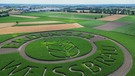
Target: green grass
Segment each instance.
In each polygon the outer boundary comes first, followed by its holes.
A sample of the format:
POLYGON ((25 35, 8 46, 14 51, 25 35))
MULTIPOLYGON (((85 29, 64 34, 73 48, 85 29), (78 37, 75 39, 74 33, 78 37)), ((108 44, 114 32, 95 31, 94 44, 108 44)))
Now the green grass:
POLYGON ((31 19, 27 18, 23 18, 8 16, 10 17, 1 17, 0 19, 0 23, 11 22, 17 23, 16 22, 16 21, 23 22, 36 21, 38 19, 31 19))
POLYGON ((58 23, 48 23, 36 24, 17 24, 14 26, 35 26, 44 25, 48 25, 61 24, 66 24, 64 22, 60 22, 58 23))
POLYGON ((11 72, 14 70, 13 76, 18 75, 16 76, 21 76, 25 74, 23 73, 26 73, 30 66, 32 68, 30 72, 29 74, 28 72, 28 75, 32 75, 41 76, 43 74, 44 68, 48 69, 46 71, 46 76, 58 76, 51 71, 54 69, 58 72, 61 73, 59 72, 66 74, 68 76, 72 75, 76 76, 81 74, 74 72, 72 72, 68 70, 69 66, 71 66, 75 64, 76 66, 72 68, 85 72, 84 74, 87 76, 91 75, 94 76, 101 75, 99 76, 104 76, 108 74, 108 72, 115 71, 113 70, 117 68, 117 67, 121 65, 123 58, 120 57, 123 57, 123 53, 122 55, 121 50, 118 50, 118 51, 119 55, 116 56, 117 60, 112 64, 108 67, 103 64, 100 63, 95 61, 95 58, 100 55, 101 51, 100 48, 103 48, 101 47, 104 43, 105 45, 107 44, 115 46, 118 49, 120 48, 115 45, 115 44, 110 41, 97 41, 99 42, 95 42, 98 48, 98 51, 93 55, 87 58, 79 60, 66 63, 50 64, 46 64, 36 63, 29 61, 26 60, 22 58, 19 54, 20 53, 15 52, 15 53, 4 54, 0 55, 0 61, 1 59, 0 68, 0 74, 4 76, 6 76, 11 72), (89 61, 93 63, 93 66, 91 67, 89 66, 90 69, 92 69, 92 71, 88 69, 84 66, 82 65, 86 63, 84 62, 89 62, 89 61), (102 66, 102 71, 97 73, 96 73, 98 69, 99 65, 102 66), (17 65, 21 65, 15 69, 14 69, 17 65), (2 71, 2 67, 3 68, 6 67, 6 69, 2 71), (95 73, 97 74, 93 74, 93 72, 95 73), (9 64, 10 63, 12 64, 9 64))
POLYGON ((16 23, 16 21, 21 22, 28 22, 41 21, 52 21, 50 20, 55 21, 61 21, 65 23, 68 23, 81 22, 86 20, 75 19, 61 18, 55 18, 42 15, 43 16, 38 16, 39 15, 38 14, 41 14, 39 13, 34 13, 37 14, 38 18, 39 17, 41 17, 36 19, 24 18, 14 17, 10 16, 8 17, 4 17, 0 18, 0 23, 12 22, 16 23))
POLYGON ((134 19, 135 21, 135 16, 129 16, 131 15, 124 17, 117 20, 116 21, 120 22, 124 22, 135 23, 134 19))
POLYGON ((23 33, 21 34, 8 34, 0 35, 0 43, 12 38, 13 38, 23 35, 27 34, 28 33, 23 33))
POLYGON ((131 23, 133 24, 129 24, 122 27, 117 28, 111 31, 119 32, 125 34, 131 35, 135 35, 135 23, 131 23))
MULTIPOLYGON (((27 15, 30 16, 28 15, 32 16, 36 16, 34 15, 41 17, 45 16, 52 17, 58 17, 63 18, 61 17, 70 18, 68 19, 76 18, 89 19, 94 19, 96 17, 97 18, 101 18, 101 15, 85 14, 80 14, 66 13, 60 13, 46 12, 42 12, 38 13, 27 13, 23 15, 27 15)), ((104 17, 106 16, 108 15, 104 15, 104 17)))
POLYGON ((41 37, 41 35, 39 34, 33 34, 25 36, 30 40, 36 39, 41 37))
POLYGON ((63 32, 62 33, 62 34, 68 36, 72 36, 74 34, 71 32, 65 31, 63 32))
POLYGON ((31 43, 27 45, 29 46, 27 46, 25 51, 27 55, 33 58, 35 58, 41 60, 55 60, 53 61, 58 60, 65 59, 65 57, 67 58, 71 56, 71 57, 75 56, 78 52, 77 48, 76 50, 75 48, 68 51, 63 50, 66 49, 67 49, 67 50, 72 47, 73 47, 72 44, 67 44, 65 40, 64 40, 65 44, 62 45, 64 46, 59 45, 61 46, 56 46, 60 44, 54 45, 58 40, 62 40, 65 39, 65 38, 71 41, 73 44, 74 45, 80 50, 80 52, 76 57, 84 55, 88 53, 89 53, 92 48, 90 43, 87 41, 79 38, 69 37, 56 37, 53 39, 53 43, 52 40, 52 38, 43 39, 36 41, 35 41, 31 43), (46 46, 49 46, 47 47, 51 49, 48 49, 47 50, 46 46), (49 53, 50 51, 50 55, 49 53), (51 42, 48 42, 49 41, 51 42), (50 45, 51 44, 53 45, 50 45), (84 46, 85 45, 87 46, 84 46), (34 46, 36 47, 33 47, 34 46), (55 50, 56 49, 58 50, 55 50))
POLYGON ((13 40, 11 43, 4 44, 1 48, 18 48, 23 44, 28 41, 29 40, 27 40, 24 38, 21 38, 13 40), (16 43, 18 44, 13 44, 16 43))
POLYGON ((79 24, 84 26, 85 27, 90 28, 102 25, 106 23, 106 21, 94 20, 91 20, 87 21, 79 22, 79 24))
MULTIPOLYGON (((96 34, 102 35, 112 39, 120 43, 126 47, 129 51, 133 58, 134 60, 135 58, 134 52, 135 54, 134 49, 135 36, 133 36, 121 33, 111 31, 107 31, 99 30, 91 28, 80 28, 78 29, 73 29, 75 30, 88 32, 92 32, 96 34)), ((135 66, 134 68, 135 64, 133 61, 133 65, 132 68, 127 75, 128 76, 134 76, 135 74, 134 75, 135 66)), ((84 24, 84 26, 86 25, 90 25, 88 24, 84 24)))
MULTIPOLYGON (((36 16, 41 18, 34 19, 26 18, 12 17, 11 16, 7 17, 0 18, 0 23, 7 22, 16 22, 16 21, 21 22, 25 22, 40 21, 47 21, 54 20, 52 21, 56 20, 54 21, 60 21, 68 23, 72 23, 77 22, 87 21, 88 20, 75 19, 71 19, 71 14, 67 13, 69 14, 65 13, 60 14, 62 13, 46 13, 41 12, 37 13, 25 13, 21 15, 32 16, 36 16), (65 16, 70 18, 63 18, 49 17, 50 16, 57 16, 64 17, 62 16, 66 17, 65 16)), ((98 18, 101 16, 99 15, 90 15, 92 14, 88 15, 82 14, 77 15, 79 14, 74 14, 74 17, 77 18, 92 18, 92 19, 96 17, 98 18)))
MULTIPOLYGON (((134 48, 134 44, 135 40, 134 31, 132 28, 134 28, 134 23, 135 17, 133 16, 129 16, 122 18, 116 21, 121 22, 129 22, 132 24, 125 26, 121 27, 112 31, 105 31, 101 30, 93 29, 93 27, 105 24, 106 23, 105 21, 93 20, 88 21, 84 20, 73 20, 62 18, 50 18, 41 14, 39 14, 34 13, 33 14, 34 17, 34 14, 37 15, 41 15, 42 18, 36 19, 26 19, 26 21, 36 21, 51 20, 55 20, 69 22, 78 22, 86 28, 72 29, 73 30, 83 31, 86 32, 90 32, 101 35, 105 36, 114 40, 120 43, 126 47, 129 51, 131 54, 133 58, 134 61, 135 57, 134 52, 135 54, 134 48), (119 30, 121 31, 118 31, 119 30), (129 34, 131 35, 128 35, 129 34)), ((0 68, 6 65, 4 64, 8 62, 11 60, 17 59, 15 61, 15 63, 17 63, 21 62, 23 65, 24 66, 38 66, 39 68, 33 71, 37 71, 31 74, 38 76, 42 76, 41 75, 43 71, 43 67, 47 67, 48 68, 46 74, 48 74, 50 76, 58 76, 50 71, 56 66, 61 66, 67 69, 62 69, 62 73, 64 70, 68 76, 72 75, 77 76, 80 74, 78 73, 74 73, 67 70, 69 65, 77 64, 76 68, 84 71, 87 76, 92 75, 92 73, 85 67, 81 64, 83 60, 84 61, 93 61, 92 57, 93 58, 94 58, 99 55, 100 51, 97 51, 93 56, 89 57, 86 59, 84 59, 72 62, 69 62, 67 66, 67 63, 63 63, 54 65, 48 64, 44 64, 34 63, 30 61, 28 61, 22 58, 19 54, 20 53, 3 54, 0 55, 0 68)), ((12 38, 12 35, 0 35, 0 41, 2 42, 6 40, 12 38)), ((108 72, 114 70, 109 68, 109 69, 106 67, 102 65, 106 70, 103 70, 102 73, 101 73, 97 75, 103 76, 107 74, 108 72)), ((132 68, 127 75, 128 76, 135 76, 134 69, 135 71, 135 64, 133 61, 133 65, 132 68)), ((0 22, 12 22, 14 22, 18 19, 12 20, 11 20, 12 18, 9 19, 9 21, 8 20, 7 21, 8 17, 7 18, 6 16, 4 21, 4 18, 0 18, 0 22)), ((0 71, 0 74, 4 76, 8 76, 7 75, 12 69, 10 68, 9 70, 2 72, 4 71, 0 71)), ((26 71, 24 71, 16 74, 16 76, 20 76, 26 71)), ((25 21, 24 19, 20 19, 19 17, 20 21, 25 21)), ((116 63, 120 63, 120 61, 116 61, 116 63)), ((93 63, 97 64, 101 64, 99 63, 95 62, 93 63)), ((122 59, 119 60, 122 60, 123 59, 120 57, 117 57, 122 59)), ((116 66, 111 67, 114 68, 116 68, 116 66)), ((32 13, 29 13, 26 15, 31 14, 32 14, 32 13)), ((46 34, 43 35, 46 36, 46 34)))
POLYGON ((50 32, 49 35, 52 36, 60 36, 60 32, 50 32))

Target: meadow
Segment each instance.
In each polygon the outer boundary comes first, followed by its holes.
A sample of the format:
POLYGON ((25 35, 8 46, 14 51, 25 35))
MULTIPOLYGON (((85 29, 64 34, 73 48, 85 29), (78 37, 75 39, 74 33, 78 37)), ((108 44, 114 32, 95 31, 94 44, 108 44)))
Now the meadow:
MULTIPOLYGON (((12 73, 14 75, 12 76, 19 75, 26 75, 33 76, 31 75, 42 76, 40 75, 49 76, 56 76, 63 75, 70 76, 71 74, 74 76, 78 76, 83 74, 84 72, 85 76, 90 76, 90 75, 94 76, 98 75, 103 76, 107 75, 112 72, 116 69, 121 66, 124 59, 123 54, 120 48, 112 42, 110 41, 104 40, 100 40, 102 41, 96 41, 95 43, 98 49, 97 50, 94 54, 84 59, 79 60, 75 61, 68 62, 68 66, 67 63, 61 63, 53 65, 54 64, 49 64, 37 63, 26 60, 20 56, 18 52, 6 54, 0 54, 0 70, 1 68, 0 74, 3 74, 1 75, 5 76, 12 73), (114 55, 111 63, 109 62, 106 64, 104 64, 95 59, 98 57, 103 57, 99 55, 101 54, 103 50, 103 46, 101 45, 112 45, 118 49, 117 55, 114 55), (26 73, 30 71, 28 70, 32 71, 30 73, 26 73), (113 62, 113 58, 115 61, 116 62, 113 62), (19 67, 19 68, 17 67, 18 65, 19 67), (100 70, 101 68, 102 70, 102 71, 100 70), (109 67, 107 66, 110 65, 109 67), (4 71, 3 69, 4 67, 4 71)), ((120 27, 110 31, 99 30, 94 28, 95 26, 99 26, 104 24, 108 22, 106 21, 94 20, 95 17, 100 18, 100 15, 80 15, 75 14, 73 17, 72 14, 54 13, 44 13, 40 12, 40 13, 25 13, 22 15, 36 16, 41 18, 35 19, 31 19, 12 17, 8 17, 0 18, 0 21, 1 23, 6 22, 15 22, 17 19, 19 22, 40 21, 44 21, 42 20, 49 21, 53 20, 60 21, 61 21, 65 23, 74 23, 74 22, 78 23, 83 26, 85 26, 83 28, 71 29, 68 30, 70 31, 85 32, 99 35, 104 36, 117 42, 126 47, 132 56, 133 60, 134 60, 135 59, 134 50, 134 44, 135 40, 134 21, 135 17, 133 16, 128 16, 115 21, 120 22, 129 22, 129 24, 125 26, 120 27), (63 18, 49 17, 51 16, 57 16, 61 17, 65 16, 70 18, 63 18), (79 18, 84 18, 82 19, 69 19, 72 17, 79 18), (85 17, 85 19, 89 18, 93 20, 83 20, 85 17)), ((30 53, 32 49, 32 48, 29 48, 28 52, 27 50, 26 52, 33 55, 37 58, 46 59, 43 52, 45 50, 42 50, 42 53, 36 53, 36 50, 37 48, 35 47, 39 47, 43 48, 39 45, 45 40, 40 40, 38 41, 32 42, 32 44, 27 46, 27 47, 32 46, 36 46, 34 45, 39 44, 38 46, 34 47, 35 49, 32 51, 35 51, 35 52, 30 53), (43 55, 39 55, 42 54, 43 54, 43 55)), ((3 42, 12 38, 18 37, 25 34, 21 33, 23 34, 16 34, 0 35, 0 42, 3 42)), ((134 76, 135 74, 134 72, 135 68, 135 62, 133 61, 133 64, 131 69, 128 73, 127 76, 134 76)), ((66 36, 71 35, 70 33, 65 33, 66 36)), ((75 41, 76 42, 80 40, 75 41)))
POLYGON ((111 31, 113 31, 118 32, 130 35, 135 35, 135 30, 134 32, 135 26, 135 20, 134 22, 135 18, 134 16, 128 16, 126 17, 125 17, 121 19, 117 20, 117 22, 128 22, 129 24, 125 26, 118 28, 117 28, 111 31))

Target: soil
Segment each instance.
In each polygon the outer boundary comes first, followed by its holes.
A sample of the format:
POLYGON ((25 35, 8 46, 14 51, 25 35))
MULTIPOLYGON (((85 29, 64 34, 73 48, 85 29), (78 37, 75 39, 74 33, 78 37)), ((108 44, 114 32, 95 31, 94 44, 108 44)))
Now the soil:
POLYGON ((19 24, 38 24, 51 23, 60 23, 60 21, 38 21, 36 22, 19 22, 19 24))
POLYGON ((109 16, 102 18, 97 19, 97 20, 110 21, 114 21, 123 17, 128 16, 126 15, 113 15, 109 16))
POLYGON ((0 30, 0 34, 7 34, 16 33, 20 33, 33 32, 45 31, 56 30, 61 30, 75 28, 77 28, 84 27, 76 23, 71 23, 73 24, 61 24, 47 25, 33 26, 19 26, 11 27, 1 28, 0 30))
POLYGON ((18 15, 11 15, 9 16, 17 17, 26 18, 30 18, 35 19, 40 17, 29 16, 26 16, 18 15))
POLYGON ((130 23, 122 22, 109 22, 105 24, 100 26, 94 27, 97 29, 109 31, 119 27, 124 26, 130 23))
POLYGON ((16 24, 17 23, 0 23, 0 29, 3 28, 10 27, 16 24))

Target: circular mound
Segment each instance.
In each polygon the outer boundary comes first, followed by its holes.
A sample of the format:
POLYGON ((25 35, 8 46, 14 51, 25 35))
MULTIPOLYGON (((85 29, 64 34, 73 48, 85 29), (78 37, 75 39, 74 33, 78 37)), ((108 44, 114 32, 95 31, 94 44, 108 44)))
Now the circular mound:
POLYGON ((25 51, 26 55, 32 58, 39 60, 52 61, 61 60, 65 60, 78 57, 81 56, 82 56, 90 52, 92 48, 92 46, 89 41, 81 38, 75 37, 70 37, 64 36, 66 37, 54 37, 46 38, 34 41, 30 43, 26 46, 25 51))

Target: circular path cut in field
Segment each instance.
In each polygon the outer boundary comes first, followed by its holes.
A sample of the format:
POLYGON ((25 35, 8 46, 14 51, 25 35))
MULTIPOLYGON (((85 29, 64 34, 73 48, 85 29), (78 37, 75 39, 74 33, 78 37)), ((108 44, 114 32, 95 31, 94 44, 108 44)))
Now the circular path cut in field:
MULTIPOLYGON (((60 75, 67 76, 71 76, 69 75, 65 75, 71 72, 64 71, 67 70, 73 72, 78 72, 83 76, 87 73, 87 75, 103 75, 105 72, 107 75, 114 76, 125 76, 131 68, 132 66, 132 58, 130 54, 126 48, 117 42, 111 39, 101 36, 92 34, 92 33, 81 32, 71 31, 53 31, 51 32, 42 32, 31 34, 26 35, 11 39, 8 40, 2 43, 0 43, 0 54, 6 54, 11 52, 13 49, 19 52, 22 57, 27 60, 31 62, 27 62, 29 63, 32 65, 32 61, 34 64, 34 62, 39 63, 46 65, 46 66, 44 69, 43 76, 46 74, 49 75, 48 72, 48 69, 49 71, 49 72, 54 73, 60 75), (37 40, 49 38, 47 37, 57 37, 57 36, 61 37, 65 37, 66 36, 82 38, 87 40, 91 43, 92 47, 92 50, 88 53, 82 56, 76 57, 76 58, 58 61, 46 61, 29 57, 26 55, 25 51, 25 47, 30 43, 37 40), (47 68, 50 68, 50 65, 52 69, 50 70, 47 68), (122 58, 125 60, 121 60, 121 56, 122 58), (65 69, 65 65, 69 67, 67 67, 65 69), (121 62, 118 61, 123 61, 123 63, 121 62), (57 70, 57 69, 61 69, 62 70, 57 70), (7 51, 5 52, 3 53, 3 51, 7 51), (123 54, 124 54, 124 58, 123 58, 123 54), (58 66, 56 65, 61 64, 58 66), (85 71, 84 69, 85 67, 85 71), (19 44, 21 45, 18 45, 19 44), (10 50, 11 48, 11 51, 10 50), (79 63, 76 63, 77 62, 79 63), (112 71, 109 71, 110 70, 112 71), (86 71, 88 72, 85 72, 86 71), (112 74, 109 74, 110 73, 112 74)), ((47 48, 50 48, 50 44, 54 43, 52 40, 49 40, 49 43, 48 43, 48 39, 46 44, 49 44, 47 48)), ((21 64, 19 63, 21 58, 20 57, 18 61, 17 59, 18 66, 16 66, 16 70, 19 66, 20 67, 21 64)), ((30 70, 34 68, 34 69, 38 67, 30 67, 26 74, 28 74, 30 70)), ((66 44, 67 47, 72 46, 74 43, 69 44, 64 43, 64 45, 66 44)), ((11 62, 7 64, 5 64, 6 66, 5 67, 11 64, 13 62, 15 62, 15 59, 11 62)), ((2 68, 2 72, 7 69, 8 68, 2 68)), ((15 73, 12 73, 13 69, 11 72, 11 75, 15 73)), ((24 63, 28 61, 23 61, 25 62, 20 62, 23 63, 24 63)), ((10 61, 12 60, 12 56, 10 59, 10 61)), ((5 55, 2 57, 1 57, 2 59, 5 55)), ((66 55, 69 56, 69 54, 66 55)), ((56 75, 51 75, 54 76, 56 75)), ((85 44, 84 46, 86 46, 85 44)), ((37 64, 36 66, 38 66, 37 64)), ((43 72, 43 69, 42 70, 43 72)))
POLYGON ((61 37, 57 36, 59 37, 44 38, 44 39, 37 40, 28 44, 25 48, 25 51, 26 55, 31 56, 29 57, 34 58, 40 60, 49 61, 54 60, 52 61, 65 60, 75 58, 86 54, 90 52, 92 48, 90 43, 88 43, 90 42, 83 39, 74 37, 61 37), (88 45, 86 46, 83 45, 88 45), (36 47, 33 47, 34 46, 36 47))

